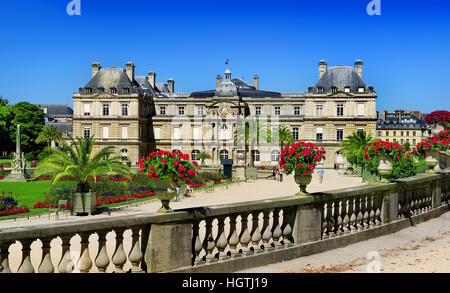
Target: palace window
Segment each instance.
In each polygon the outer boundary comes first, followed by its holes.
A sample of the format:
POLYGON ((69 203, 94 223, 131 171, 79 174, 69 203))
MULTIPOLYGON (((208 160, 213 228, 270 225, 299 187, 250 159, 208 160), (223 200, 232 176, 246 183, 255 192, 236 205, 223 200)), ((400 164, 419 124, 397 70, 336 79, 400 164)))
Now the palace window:
POLYGON ((102 88, 98 88, 98 93, 103 93, 104 92, 104 88, 100 87, 102 88))
POLYGON ((416 131, 413 131, 413 136, 416 136, 416 131))
POLYGON ((401 139, 401 143, 403 146, 404 142, 404 139, 401 139))
POLYGON ((343 104, 337 104, 337 116, 343 116, 344 106, 343 104))
POLYGON ((124 126, 122 128, 122 139, 127 139, 128 137, 128 127, 124 126))
POLYGON ((260 114, 261 116, 261 106, 256 106, 255 109, 255 115, 259 116, 260 114))
POLYGON ((298 116, 299 114, 300 116, 301 111, 301 107, 299 106, 295 106, 294 109, 294 115, 298 116))
POLYGON ((401 136, 404 136, 404 132, 402 130, 401 132, 401 136))
POLYGON ((219 155, 220 157, 220 159, 228 159, 228 151, 226 150, 222 150, 219 155))
POLYGON ((333 93, 337 93, 337 87, 333 87, 335 86, 331 87, 331 92, 333 93))
POLYGON ((197 106, 196 107, 196 111, 197 109, 196 114, 199 115, 203 115, 203 106, 199 105, 197 106))
POLYGON ((90 136, 90 127, 84 127, 84 136, 85 138, 89 138, 90 136))
POLYGON ((104 126, 103 129, 103 139, 109 139, 109 128, 108 126, 104 126))
POLYGON ((316 104, 316 116, 322 116, 323 112, 323 106, 322 104, 318 104, 317 106, 316 104))
POLYGON ((389 136, 389 131, 386 131, 386 136, 389 136))
POLYGON ((166 115, 166 107, 165 106, 161 106, 160 109, 160 115, 166 115))
POLYGON ((357 132, 360 133, 364 132, 364 128, 359 128, 358 127, 357 132))
POLYGON ((380 137, 382 136, 382 132, 380 131, 378 131, 377 136, 380 137))
POLYGON ((123 88, 124 95, 125 94, 129 94, 130 93, 130 89, 128 88, 123 88))
POLYGON ((386 142, 389 142, 389 139, 386 139, 386 142))
POLYGON ((408 131, 406 131, 406 136, 409 136, 410 134, 410 132, 408 131))
POLYGON ((87 94, 91 94, 92 93, 92 89, 90 88, 85 88, 85 93, 87 94))
POLYGON ((274 162, 278 162, 280 159, 280 151, 278 150, 273 150, 271 154, 271 161, 274 162))
POLYGON ((117 88, 113 87, 111 88, 110 89, 110 93, 113 94, 117 94, 117 88))
POLYGON ((127 161, 128 159, 128 153, 127 149, 122 149, 121 152, 122 161, 127 161))
POLYGON ((103 116, 109 116, 109 104, 103 104, 103 116))
POLYGON ((365 90, 365 88, 363 87, 359 87, 358 90, 358 92, 363 93, 365 90))
POLYGON ((279 106, 275 106, 275 115, 280 115, 281 111, 281 107, 279 106))
POLYGON ((351 92, 351 88, 349 87, 345 87, 344 90, 344 92, 349 93, 351 92))
POLYGON ((317 92, 319 93, 323 93, 324 92, 324 88, 323 87, 319 87, 318 89, 317 87, 317 92))
POLYGON ((393 136, 397 136, 396 133, 396 131, 393 131, 393 136))
POLYGON ((253 156, 254 162, 259 162, 260 160, 260 152, 258 150, 254 150, 253 152, 253 156))
POLYGON ((84 104, 84 116, 90 116, 90 104, 84 104))
POLYGON ((316 140, 318 141, 322 141, 323 139, 323 128, 317 128, 316 131, 316 140))
POLYGON ((343 129, 339 128, 337 130, 337 141, 342 141, 343 139, 343 129))
POLYGON ((292 132, 294 141, 298 141, 299 139, 299 129, 298 127, 294 127, 292 132))
POLYGON ((364 116, 365 114, 365 105, 363 104, 358 104, 357 106, 358 116, 364 116))
POLYGON ((184 115, 185 113, 185 107, 183 106, 179 106, 178 109, 178 114, 180 115, 184 115))
POLYGON ((126 104, 122 104, 122 116, 128 116, 128 105, 126 104))
POLYGON ((199 157, 200 151, 198 150, 193 150, 191 154, 191 160, 195 161, 199 160, 198 155, 199 157))
POLYGON ((416 146, 416 139, 414 139, 412 141, 414 146, 415 144, 416 146))

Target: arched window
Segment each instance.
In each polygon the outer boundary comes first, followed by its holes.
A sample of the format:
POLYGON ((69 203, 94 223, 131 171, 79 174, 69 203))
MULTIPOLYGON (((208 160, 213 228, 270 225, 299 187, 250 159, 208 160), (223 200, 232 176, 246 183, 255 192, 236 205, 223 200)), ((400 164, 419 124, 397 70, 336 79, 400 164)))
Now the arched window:
POLYGON ((228 154, 229 154, 227 150, 222 150, 221 152, 220 150, 219 156, 220 154, 220 159, 228 159, 228 154))
POLYGON ((278 150, 273 150, 271 154, 271 161, 274 162, 278 162, 280 159, 280 151, 278 150))
POLYGON ((195 161, 199 160, 198 156, 200 153, 200 151, 198 150, 193 150, 191 154, 191 157, 193 161, 195 161))
POLYGON ((254 150, 253 152, 253 156, 254 162, 259 162, 260 160, 260 152, 258 150, 254 150))
POLYGON ((177 149, 175 149, 171 152, 174 153, 180 153, 181 151, 177 149))
POLYGON ((128 159, 128 153, 127 149, 122 149, 120 152, 122 159, 122 161, 127 161, 128 159))

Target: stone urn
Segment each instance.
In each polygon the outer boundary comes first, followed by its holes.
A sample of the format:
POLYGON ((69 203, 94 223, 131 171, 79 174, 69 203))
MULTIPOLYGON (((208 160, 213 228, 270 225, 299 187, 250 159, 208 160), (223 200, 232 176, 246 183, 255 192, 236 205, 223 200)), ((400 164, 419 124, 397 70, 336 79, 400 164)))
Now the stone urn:
POLYGON ((434 174, 436 173, 435 168, 438 164, 439 163, 438 158, 439 160, 439 155, 437 152, 433 151, 425 151, 426 156, 425 163, 427 165, 428 169, 427 174, 434 174))
POLYGON ((295 175, 294 176, 295 182, 299 185, 300 191, 295 195, 302 196, 310 194, 306 191, 306 189, 307 185, 311 183, 312 177, 311 173, 310 173, 307 175, 306 176, 303 172, 297 171, 295 171, 295 175))
POLYGON ((378 167, 377 169, 382 178, 381 182, 386 183, 390 182, 387 178, 392 174, 393 168, 393 163, 392 165, 393 160, 391 156, 387 155, 379 155, 378 158, 378 167))
POLYGON ((155 187, 155 193, 157 198, 161 200, 162 206, 157 212, 160 213, 169 213, 173 212, 169 205, 171 200, 176 196, 176 183, 169 179, 165 179, 157 181, 156 180, 155 187))

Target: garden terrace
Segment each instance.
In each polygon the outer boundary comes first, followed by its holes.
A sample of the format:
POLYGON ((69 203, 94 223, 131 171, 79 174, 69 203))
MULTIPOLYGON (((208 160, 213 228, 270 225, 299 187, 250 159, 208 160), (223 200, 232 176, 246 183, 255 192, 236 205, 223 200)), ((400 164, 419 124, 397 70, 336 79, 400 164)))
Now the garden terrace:
POLYGON ((341 189, 299 197, 295 196, 241 203, 182 209, 170 214, 145 213, 111 218, 3 229, 0 233, 0 272, 70 272, 73 266, 71 256, 75 256, 76 264, 81 272, 177 272, 230 272, 291 259, 332 249, 394 232, 438 216, 450 209, 450 167, 434 175, 420 175, 403 179, 387 184, 341 189))

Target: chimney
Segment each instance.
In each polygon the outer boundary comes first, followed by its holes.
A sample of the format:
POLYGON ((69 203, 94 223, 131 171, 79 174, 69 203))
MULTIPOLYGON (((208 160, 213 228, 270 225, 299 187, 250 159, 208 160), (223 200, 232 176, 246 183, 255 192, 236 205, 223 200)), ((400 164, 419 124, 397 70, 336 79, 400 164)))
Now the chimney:
POLYGON ((327 70, 327 62, 325 60, 321 60, 319 63, 319 80, 327 70))
POLYGON ((253 81, 255 89, 258 90, 259 88, 259 76, 255 74, 253 77, 253 81))
POLYGON ((153 88, 156 88, 156 73, 152 71, 148 73, 148 81, 153 88))
POLYGON ((216 88, 219 87, 222 82, 222 78, 221 75, 217 75, 216 78, 216 88))
POLYGON ((95 61, 92 65, 92 77, 93 77, 100 71, 102 67, 101 67, 100 63, 96 62, 95 61))
POLYGON ((127 62, 126 67, 126 73, 129 79, 132 81, 134 80, 134 72, 135 66, 133 62, 127 62))
POLYGON ((175 83, 173 79, 171 78, 167 81, 168 85, 168 88, 170 93, 174 93, 174 83, 175 83))
POLYGON ((360 77, 362 80, 362 70, 363 62, 361 60, 357 60, 357 62, 356 60, 354 64, 355 66, 355 70, 356 72, 360 77))

